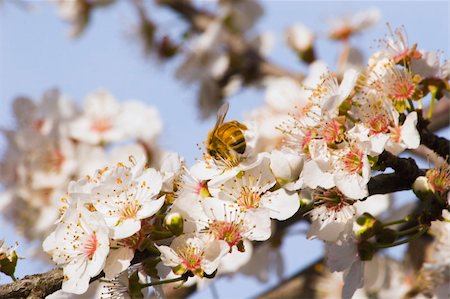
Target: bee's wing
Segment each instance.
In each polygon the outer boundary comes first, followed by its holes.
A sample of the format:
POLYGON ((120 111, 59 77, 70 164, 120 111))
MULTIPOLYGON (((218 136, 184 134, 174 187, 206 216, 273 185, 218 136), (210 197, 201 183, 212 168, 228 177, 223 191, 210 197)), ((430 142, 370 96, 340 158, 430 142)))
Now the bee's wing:
POLYGON ((229 107, 229 103, 227 102, 225 102, 219 109, 217 113, 217 119, 216 124, 214 130, 216 130, 223 122, 228 111, 229 107))

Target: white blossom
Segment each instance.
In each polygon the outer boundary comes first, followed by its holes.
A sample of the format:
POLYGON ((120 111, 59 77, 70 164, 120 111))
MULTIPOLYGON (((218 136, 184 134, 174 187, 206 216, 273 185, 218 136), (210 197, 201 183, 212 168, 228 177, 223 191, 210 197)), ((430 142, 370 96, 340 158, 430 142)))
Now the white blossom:
POLYGON ((64 277, 62 287, 62 291, 71 293, 80 294, 84 293, 88 288, 90 279, 100 273, 103 269, 109 250, 109 230, 102 216, 95 212, 91 212, 81 207, 77 209, 72 209, 68 211, 65 217, 58 225, 55 231, 51 233, 43 243, 44 250, 51 255, 54 262, 58 265, 63 267, 64 277))

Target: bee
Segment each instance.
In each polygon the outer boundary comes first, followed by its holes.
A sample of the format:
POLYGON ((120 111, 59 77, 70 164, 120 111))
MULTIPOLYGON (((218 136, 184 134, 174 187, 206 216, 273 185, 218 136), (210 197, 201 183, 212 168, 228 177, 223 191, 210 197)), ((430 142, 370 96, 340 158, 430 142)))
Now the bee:
POLYGON ((230 166, 236 166, 239 162, 239 154, 243 154, 246 149, 246 142, 243 131, 248 129, 246 126, 237 121, 232 121, 224 123, 224 120, 229 108, 229 104, 225 103, 218 111, 217 116, 217 120, 214 128, 209 132, 206 144, 207 153, 216 160, 221 161, 230 166))

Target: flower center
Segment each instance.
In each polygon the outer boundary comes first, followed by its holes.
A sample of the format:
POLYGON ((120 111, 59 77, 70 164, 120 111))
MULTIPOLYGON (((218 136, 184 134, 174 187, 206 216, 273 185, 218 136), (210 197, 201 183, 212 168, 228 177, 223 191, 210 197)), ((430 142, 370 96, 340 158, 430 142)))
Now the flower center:
POLYGON ((336 142, 340 142, 342 139, 343 131, 342 124, 336 119, 331 120, 331 121, 326 123, 322 130, 322 135, 328 145, 332 144, 336 142))
POLYGON ((98 133, 103 133, 111 129, 112 127, 111 121, 108 119, 97 119, 93 121, 91 125, 91 130, 92 130, 98 133))
POLYGON ((395 101, 404 101, 412 97, 414 93, 415 87, 414 83, 411 78, 411 77, 405 74, 403 74, 395 77, 393 82, 391 83, 390 94, 389 94, 391 98, 395 101))
POLYGON ((300 141, 300 145, 303 152, 307 152, 308 151, 308 147, 315 134, 315 130, 311 128, 305 130, 305 134, 303 138, 300 141))
POLYGON ((239 196, 237 199, 237 203, 241 208, 246 209, 251 209, 258 208, 260 200, 261 200, 260 194, 251 190, 248 186, 243 186, 241 189, 239 196))
POLYGON ((137 214, 140 208, 140 205, 134 200, 125 205, 122 209, 121 212, 121 219, 127 219, 134 218, 137 214))
POLYGON ((204 198, 209 197, 210 195, 209 190, 208 190, 206 182, 201 181, 200 183, 199 181, 196 187, 194 192, 198 195, 204 198))
POLYGON ((180 258, 182 259, 182 263, 183 265, 186 269, 194 272, 194 270, 201 268, 201 262, 203 258, 203 252, 198 248, 194 246, 187 246, 177 249, 177 253, 180 258))
POLYGON ((314 195, 315 205, 323 205, 328 211, 339 212, 345 207, 353 204, 353 201, 349 199, 336 188, 333 188, 328 190, 320 189, 317 190, 314 195))
POLYGON ((354 173, 360 173, 363 167, 363 152, 360 150, 356 148, 352 148, 352 150, 346 154, 343 158, 344 169, 348 172, 353 174, 354 173))
POLYGON ((448 164, 447 163, 443 163, 440 167, 433 169, 428 170, 426 173, 426 177, 427 177, 429 182, 432 187, 434 192, 443 193, 444 193, 449 190, 450 186, 450 169, 448 164))
POLYGON ((99 245, 98 240, 96 236, 95 232, 94 232, 87 241, 84 246, 84 252, 89 259, 93 259, 92 258, 96 251, 99 245))
POLYGON ((401 139, 401 127, 397 125, 394 127, 389 127, 391 135, 391 140, 396 143, 400 143, 401 139))
POLYGON ((386 133, 388 130, 389 124, 389 120, 386 116, 382 115, 376 115, 370 119, 368 123, 370 128, 370 135, 374 135, 382 133, 386 133))
POLYGON ((241 228, 242 224, 234 222, 228 222, 215 220, 208 226, 213 235, 215 239, 220 240, 224 240, 230 247, 230 251, 233 246, 238 244, 242 239, 241 232, 241 228))

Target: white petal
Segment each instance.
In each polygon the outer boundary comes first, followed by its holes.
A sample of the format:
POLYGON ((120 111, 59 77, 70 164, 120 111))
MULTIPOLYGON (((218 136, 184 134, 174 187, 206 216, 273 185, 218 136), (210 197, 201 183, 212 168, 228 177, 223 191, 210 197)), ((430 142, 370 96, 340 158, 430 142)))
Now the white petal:
POLYGON ((165 265, 171 267, 175 267, 179 265, 182 261, 181 259, 176 253, 173 249, 167 246, 161 246, 155 245, 161 253, 161 259, 164 264, 165 265))
POLYGON ((269 210, 263 209, 257 209, 259 210, 247 211, 245 214, 245 224, 247 232, 245 236, 250 240, 260 241, 264 241, 271 237, 271 222, 270 217, 269 210))
POLYGON ((357 210, 357 213, 360 215, 366 212, 367 212, 374 216, 378 216, 379 215, 385 211, 388 210, 391 205, 391 201, 389 195, 385 194, 376 194, 378 195, 374 195, 367 197, 368 198, 364 201, 358 201, 354 204, 357 210))
POLYGON ((338 239, 340 235, 344 230, 347 224, 346 222, 330 222, 326 224, 321 223, 321 219, 315 219, 311 224, 307 234, 307 239, 313 239, 317 238, 324 241, 330 242, 334 242, 338 239))
POLYGON ((326 261, 327 265, 331 272, 341 272, 351 267, 351 266, 356 259, 358 259, 357 254, 357 250, 355 240, 350 237, 346 238, 342 237, 336 242, 331 243, 327 242, 326 245, 326 261))
POLYGON ((242 266, 247 264, 250 260, 252 256, 253 251, 253 247, 252 243, 247 240, 244 240, 244 245, 245 251, 241 252, 237 250, 233 250, 231 253, 227 253, 221 260, 220 266, 218 271, 223 274, 236 272, 242 266))
POLYGON ((417 123, 417 112, 415 111, 407 115, 405 122, 402 124, 401 133, 402 140, 405 144, 408 149, 413 149, 417 148, 420 144, 420 136, 418 132, 416 127, 417 123))
POLYGON ((344 195, 352 199, 361 199, 369 195, 367 187, 367 184, 364 179, 360 176, 356 174, 350 174, 343 172, 334 175, 334 180, 337 187, 344 195))
POLYGON ((44 241, 42 247, 43 245, 43 250, 48 253, 51 254, 51 253, 56 246, 55 231, 51 232, 44 241))
POLYGON ((134 256, 134 250, 128 247, 122 247, 120 248, 111 250, 107 258, 106 263, 104 269, 106 279, 113 279, 115 276, 128 268, 134 256))
POLYGON ((227 254, 230 248, 228 244, 224 241, 220 240, 215 240, 210 242, 205 250, 204 254, 204 258, 202 262, 202 268, 206 274, 212 274, 218 267, 220 263, 222 258, 227 254))
POLYGON ((67 278, 67 280, 64 280, 62 286, 62 291, 65 292, 77 294, 81 294, 85 293, 88 288, 89 284, 90 277, 86 272, 87 263, 86 259, 82 258, 77 258, 64 267, 64 274, 67 278))
POLYGON ((315 189, 319 186, 324 188, 329 189, 335 186, 332 174, 327 172, 323 172, 319 167, 315 161, 312 160, 305 163, 302 173, 303 180, 305 185, 313 189, 315 189))
POLYGON ((146 186, 145 187, 152 196, 157 194, 160 192, 162 185, 162 177, 160 173, 154 169, 153 168, 149 168, 144 171, 142 175, 137 178, 136 179, 138 186, 145 182, 146 186))
POLYGON ((139 219, 133 218, 129 218, 131 219, 126 219, 122 221, 119 225, 112 227, 113 231, 112 238, 118 240, 116 239, 121 239, 129 237, 140 230, 141 228, 141 222, 139 219))
POLYGON ((364 271, 364 262, 358 260, 353 263, 348 271, 345 271, 343 276, 344 280, 344 285, 342 291, 342 298, 347 299, 351 299, 356 290, 363 287, 364 277, 363 273, 364 271))
POLYGON ((137 217, 140 219, 144 219, 154 215, 160 210, 163 205, 165 201, 165 196, 161 196, 160 198, 154 200, 150 200, 142 203, 141 209, 137 212, 137 217))
POLYGON ((264 195, 261 202, 264 206, 270 210, 270 217, 281 221, 289 218, 293 216, 298 210, 300 206, 300 202, 299 198, 298 193, 294 192, 290 193, 286 192, 287 191, 282 188, 272 192, 270 192, 264 195))

